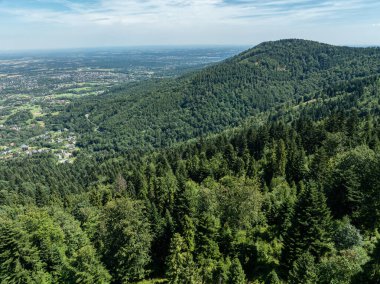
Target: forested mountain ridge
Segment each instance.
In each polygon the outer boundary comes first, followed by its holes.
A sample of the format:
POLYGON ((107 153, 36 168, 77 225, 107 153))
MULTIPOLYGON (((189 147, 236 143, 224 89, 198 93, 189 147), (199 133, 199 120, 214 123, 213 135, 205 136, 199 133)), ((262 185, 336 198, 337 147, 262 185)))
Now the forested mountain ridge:
MULTIPOLYGON (((308 283, 312 284, 351 283, 380 283, 380 234, 380 87, 378 50, 342 48, 299 40, 287 40, 262 45, 216 66, 182 77, 177 81, 150 82, 145 85, 154 97, 150 100, 146 99, 141 85, 129 86, 131 93, 110 94, 98 98, 96 102, 81 100, 64 115, 65 125, 86 133, 82 141, 97 150, 106 149, 105 153, 81 151, 73 164, 58 164, 53 156, 43 155, 0 162, 0 283, 156 283, 227 284, 308 283), (273 89, 273 98, 266 104, 258 103, 254 112, 235 127, 227 127, 222 131, 146 152, 122 140, 135 136, 134 143, 142 139, 138 129, 151 125, 166 127, 165 121, 175 124, 182 111, 172 112, 171 100, 177 93, 168 92, 179 82, 187 81, 187 90, 194 88, 184 109, 199 110, 202 116, 198 123, 212 123, 219 113, 231 114, 230 108, 217 109, 220 105, 207 105, 209 99, 225 98, 223 90, 238 90, 251 75, 236 77, 243 69, 263 73, 268 86, 303 87, 286 100, 287 91, 273 89), (297 48, 304 59, 309 48, 311 54, 320 54, 320 50, 336 50, 334 54, 349 53, 353 55, 341 56, 348 62, 330 62, 332 67, 321 71, 290 70, 283 58, 271 55, 281 70, 268 72, 268 66, 262 67, 261 49, 274 54, 288 51, 282 47, 288 45, 297 48), (139 112, 139 119, 145 124, 118 134, 125 126, 120 119, 139 112), (161 106, 157 103, 148 108, 157 98, 168 103, 161 107, 170 113, 153 119, 161 106), (124 104, 124 108, 108 120, 105 114, 124 104), (196 90, 202 91, 201 85, 212 91, 196 97, 196 90), (206 116, 202 103, 206 104, 215 115, 206 116), (145 117, 144 109, 155 110, 145 117), (94 126, 101 119, 107 123, 94 126), (130 113, 124 111, 133 104, 130 113), (102 128, 106 125, 113 126, 108 130, 102 128)), ((227 106, 240 106, 227 100, 238 95, 226 96, 227 106)), ((179 136, 171 142, 162 142, 162 147, 185 138, 179 136)))
POLYGON ((81 134, 80 146, 94 150, 125 150, 137 148, 165 147, 177 142, 219 131, 238 124, 249 118, 283 104, 294 105, 317 97, 331 87, 358 78, 380 74, 380 48, 361 48, 339 47, 303 40, 282 40, 280 41, 263 43, 241 54, 214 66, 174 79, 130 85, 114 89, 105 95, 82 99, 71 105, 60 115, 49 120, 50 127, 71 129, 81 134))

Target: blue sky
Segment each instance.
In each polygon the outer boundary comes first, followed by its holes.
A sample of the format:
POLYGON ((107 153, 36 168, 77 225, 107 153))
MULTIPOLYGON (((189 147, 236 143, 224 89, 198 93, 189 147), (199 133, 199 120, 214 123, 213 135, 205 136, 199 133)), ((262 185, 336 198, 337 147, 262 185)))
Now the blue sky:
POLYGON ((271 0, 267 1, 261 0, 0 0, 0 50, 41 49, 144 45, 209 45, 213 44, 230 45, 254 45, 264 41, 285 38, 305 38, 335 44, 358 45, 380 45, 380 0, 374 0, 271 0))

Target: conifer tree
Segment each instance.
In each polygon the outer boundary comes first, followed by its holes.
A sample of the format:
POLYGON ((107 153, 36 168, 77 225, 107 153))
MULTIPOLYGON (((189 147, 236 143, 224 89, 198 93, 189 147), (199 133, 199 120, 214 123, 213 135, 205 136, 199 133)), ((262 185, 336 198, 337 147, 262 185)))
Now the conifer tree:
POLYGON ((200 272, 200 276, 202 277, 202 281, 207 282, 213 282, 214 273, 221 256, 217 242, 218 238, 218 234, 220 227, 220 223, 219 219, 212 215, 208 213, 204 213, 200 218, 199 223, 197 229, 196 248, 197 256, 197 262, 199 266, 200 272))
POLYGON ((301 284, 299 283, 308 284, 315 284, 317 280, 317 271, 314 258, 310 253, 306 252, 306 253, 301 254, 293 263, 291 271, 289 273, 289 279, 288 283, 291 284, 301 284))
POLYGON ((281 284, 281 282, 275 270, 272 270, 267 276, 265 280, 265 284, 281 284))
POLYGON ((281 139, 275 144, 276 146, 276 150, 275 154, 276 160, 274 161, 275 165, 275 169, 274 176, 285 176, 286 165, 287 161, 287 156, 285 142, 281 139))
POLYGON ((310 168, 310 177, 316 181, 323 182, 326 180, 328 169, 328 157, 326 152, 324 148, 322 147, 318 148, 314 155, 314 157, 311 163, 310 168))
POLYGON ((294 213, 292 219, 292 223, 284 237, 284 247, 282 255, 283 263, 289 268, 291 267, 294 260, 295 260, 304 253, 309 252, 318 259, 331 248, 331 218, 329 210, 326 204, 326 200, 320 188, 319 188, 314 184, 309 184, 300 194, 299 198, 295 205, 294 213))
POLYGON ((220 261, 218 263, 214 273, 214 283, 225 283, 228 281, 229 269, 231 265, 231 262, 229 258, 225 259, 220 259, 220 261))
POLYGON ((167 267, 166 277, 168 278, 170 284, 176 284, 183 283, 190 284, 197 283, 197 273, 195 264, 193 260, 193 257, 185 241, 180 234, 176 233, 171 240, 169 254, 166 261, 167 267))
POLYGON ((38 249, 32 245, 28 239, 28 234, 16 224, 0 218, 0 283, 19 284, 19 283, 34 284, 48 284, 52 283, 52 280, 48 273, 43 270, 44 267, 38 254, 38 249))
POLYGON ((245 284, 246 282, 246 277, 244 271, 238 258, 234 258, 232 261, 229 271, 229 279, 228 283, 231 284, 245 284))
POLYGON ((187 246, 189 251, 192 252, 195 250, 195 226, 193 220, 187 215, 185 215, 183 222, 183 232, 184 240, 187 246))
POLYGON ((149 223, 144 214, 144 207, 140 202, 134 201, 127 198, 121 198, 108 203, 104 210, 104 216, 101 225, 101 238, 103 245, 103 260, 109 270, 114 277, 114 281, 123 282, 142 279, 147 274, 146 267, 150 260, 150 254, 149 254, 152 238, 149 223))

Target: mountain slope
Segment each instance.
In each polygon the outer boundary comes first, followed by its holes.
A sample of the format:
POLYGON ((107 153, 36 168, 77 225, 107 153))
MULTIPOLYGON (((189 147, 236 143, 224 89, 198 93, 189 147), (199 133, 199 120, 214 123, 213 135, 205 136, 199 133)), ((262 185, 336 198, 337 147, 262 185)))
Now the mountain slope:
POLYGON ((186 75, 176 79, 155 81, 121 87, 101 96, 81 99, 68 107, 65 112, 49 121, 51 127, 67 127, 81 134, 81 146, 95 150, 123 150, 133 148, 165 147, 174 143, 209 133, 218 132, 229 127, 238 125, 245 120, 258 114, 285 105, 293 105, 315 98, 332 86, 341 84, 350 80, 380 73, 380 48, 361 48, 339 47, 303 40, 282 40, 280 41, 263 43, 224 62, 197 72, 186 75))
MULTIPOLYGON (((0 162, 0 280, 22 283, 144 283, 143 279, 160 278, 156 283, 173 282, 184 279, 190 283, 236 283, 236 279, 245 279, 251 283, 304 283, 309 280, 313 283, 377 283, 379 267, 380 230, 380 80, 376 70, 377 54, 367 54, 370 50, 354 50, 340 51, 354 54, 343 56, 347 62, 335 62, 339 56, 332 56, 329 68, 311 72, 312 63, 297 69, 292 60, 297 58, 293 50, 286 65, 283 45, 293 41, 285 41, 264 48, 269 55, 261 57, 260 46, 212 68, 180 78, 176 81, 151 82, 145 85, 128 86, 128 91, 119 89, 94 101, 83 100, 68 109, 64 116, 67 125, 82 132, 93 149, 110 147, 114 144, 128 147, 133 142, 142 141, 155 131, 167 138, 164 127, 189 126, 193 115, 205 115, 199 124, 221 126, 220 117, 240 110, 237 98, 246 90, 248 96, 260 97, 264 102, 272 93, 242 84, 250 75, 263 85, 257 74, 266 72, 274 77, 266 77, 268 89, 276 85, 278 89, 267 104, 256 101, 245 107, 264 112, 236 128, 228 128, 220 133, 144 154, 139 151, 118 152, 109 156, 96 153, 89 155, 84 150, 73 163, 58 164, 52 155, 38 155, 0 162), (267 66, 259 67, 270 59, 291 73, 287 79, 279 79, 267 66), (204 93, 200 92, 206 81, 202 76, 212 78, 204 93), (246 64, 256 75, 240 72, 246 64), (285 86, 294 86, 293 93, 287 93, 285 86), (337 75, 352 76, 350 80, 342 79, 337 75), (226 109, 218 109, 220 103, 225 103, 226 109), (366 57, 374 59, 369 63, 364 62, 366 57), (259 126, 257 118, 263 118, 259 126)), ((302 42, 316 48, 315 54, 330 46, 302 42)))
MULTIPOLYGON (((12 255, 17 248, 23 259, 33 251, 33 258, 26 258, 32 265, 21 267, 23 275, 43 274, 48 279, 60 278, 52 282, 71 283, 87 279, 104 279, 103 283, 120 283, 119 278, 138 279, 155 277, 176 279, 171 271, 178 267, 172 244, 179 241, 179 257, 186 256, 190 263, 189 268, 180 266, 179 275, 199 275, 213 284, 220 280, 220 267, 229 267, 229 258, 241 259, 240 274, 250 280, 262 283, 273 272, 286 283, 304 283, 304 273, 295 270, 306 253, 312 260, 308 264, 322 283, 342 282, 347 283, 375 283, 378 264, 377 248, 371 252, 378 238, 377 230, 380 226, 379 181, 380 171, 380 122, 379 118, 380 80, 373 78, 353 82, 333 91, 334 95, 289 108, 287 113, 258 127, 255 123, 203 139, 145 155, 116 156, 103 160, 96 155, 83 155, 72 164, 57 164, 55 159, 45 155, 0 162, 0 245, 4 251, 1 263, 15 263, 19 260, 12 255), (129 255, 142 256, 142 261, 130 261, 129 255), (47 252, 60 249, 58 257, 47 252), (62 274, 62 269, 79 273, 62 274), (138 269, 139 275, 128 273, 133 269, 138 269)), ((7 265, 0 265, 0 277, 15 277, 20 274, 7 265)))

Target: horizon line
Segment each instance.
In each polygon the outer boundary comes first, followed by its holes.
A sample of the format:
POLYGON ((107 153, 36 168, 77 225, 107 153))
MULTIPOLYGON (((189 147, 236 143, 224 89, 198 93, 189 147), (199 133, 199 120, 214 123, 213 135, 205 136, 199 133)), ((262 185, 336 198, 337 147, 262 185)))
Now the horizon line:
MULTIPOLYGON (((283 39, 271 40, 265 41, 255 44, 234 43, 222 44, 215 43, 205 44, 141 44, 121 45, 99 46, 82 46, 78 47, 48 48, 35 48, 5 49, 0 49, 0 55, 17 55, 25 53, 41 53, 45 52, 50 53, 69 52, 82 51, 93 51, 100 50, 104 51, 114 49, 136 49, 140 48, 153 49, 174 49, 185 48, 190 49, 213 48, 252 48, 262 43, 275 41, 286 40, 285 38, 283 39)), ((359 48, 363 48, 380 47, 380 44, 334 44, 315 40, 305 39, 303 40, 309 41, 313 41, 321 43, 335 46, 359 48)))

